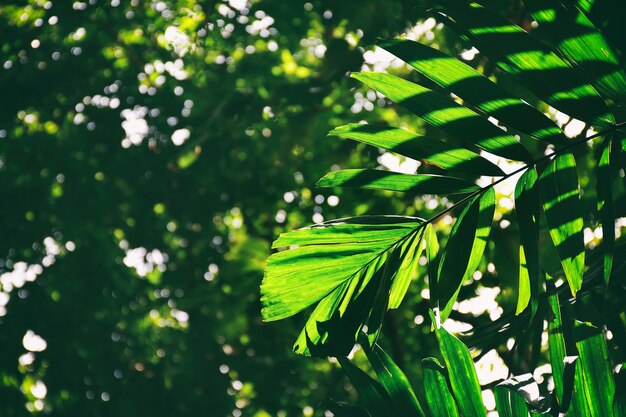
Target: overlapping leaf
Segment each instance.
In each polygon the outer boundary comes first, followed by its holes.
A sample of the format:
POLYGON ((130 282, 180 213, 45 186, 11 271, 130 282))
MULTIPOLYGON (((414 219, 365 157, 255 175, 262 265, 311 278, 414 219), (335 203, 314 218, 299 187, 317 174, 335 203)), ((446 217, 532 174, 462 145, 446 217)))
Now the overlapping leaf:
POLYGON ((540 202, 536 171, 534 167, 526 171, 518 180, 515 191, 515 203, 520 233, 520 259, 518 295, 516 314, 520 314, 530 303, 531 307, 531 321, 537 308, 540 279, 539 248, 538 244, 539 236, 539 228, 540 202))
POLYGON ((424 389, 427 394, 426 397, 427 404, 433 417, 458 417, 459 413, 456 403, 450 389, 448 380, 446 375, 446 371, 435 358, 427 358, 422 361, 423 369, 424 389))
POLYGON ((554 108, 579 119, 588 121, 598 126, 606 126, 616 122, 603 99, 591 85, 582 80, 579 74, 567 63, 545 45, 518 26, 498 16, 476 3, 469 3, 457 1, 446 1, 444 11, 438 15, 453 27, 468 37, 473 44, 484 54, 496 63, 504 70, 516 76, 525 87, 554 108))
POLYGON ((522 100, 503 89, 479 72, 459 60, 428 46, 406 39, 395 39, 378 44, 383 48, 405 61, 423 75, 445 88, 487 115, 493 117, 502 123, 539 140, 555 144, 565 144, 566 140, 560 128, 543 114, 522 100))
POLYGON ((559 51, 573 66, 577 66, 582 70, 585 79, 595 87, 601 93, 619 103, 626 99, 626 76, 615 53, 594 25, 583 12, 572 6, 566 7, 554 0, 533 0, 529 2, 532 10, 532 15, 539 25, 533 32, 539 34, 541 38, 559 51))
POLYGON ((396 415, 400 415, 410 417, 423 417, 424 413, 420 404, 405 374, 387 354, 376 344, 370 348, 367 343, 366 337, 362 344, 368 359, 389 397, 393 399, 393 406, 396 415))
POLYGON ((611 165, 611 161, 615 156, 613 156, 615 143, 610 135, 603 145, 601 155, 597 167, 597 192, 598 200, 597 204, 601 222, 603 234, 602 244, 603 254, 603 274, 605 286, 608 288, 609 280, 612 269, 615 240, 615 214, 612 188, 611 165))
POLYGON ((513 160, 530 162, 532 158, 528 152, 520 142, 512 136, 494 125, 486 119, 472 110, 457 103, 453 100, 429 89, 419 85, 391 75, 382 73, 353 73, 352 76, 410 111, 430 124, 471 145, 494 154, 513 160))
POLYGON ((581 288, 584 265, 584 251, 582 210, 580 202, 578 178, 575 159, 571 153, 564 153, 555 157, 541 174, 540 187, 544 211, 550 230, 550 235, 560 257, 564 272, 573 295, 581 288))
POLYGON ((462 172, 472 175, 503 176, 502 170, 494 164, 481 156, 464 148, 457 147, 449 143, 433 137, 425 137, 404 129, 386 126, 354 123, 334 128, 329 134, 335 136, 357 140, 363 143, 388 150, 416 160, 420 160, 432 165, 454 172, 462 172))
POLYGON ((485 193, 472 199, 472 200, 460 215, 452 230, 439 264, 438 277, 438 286, 439 308, 441 312, 441 320, 444 321, 450 313, 462 284, 471 277, 476 270, 482 257, 492 225, 495 206, 495 193, 491 187, 485 193))
POLYGON ((438 194, 440 195, 469 193, 480 189, 477 185, 458 178, 438 175, 424 174, 413 175, 397 173, 387 171, 368 169, 349 169, 330 172, 317 182, 317 186, 322 187, 332 187, 337 186, 396 191, 403 192, 408 192, 420 194, 438 194))
POLYGON ((322 350, 319 354, 334 354, 350 349, 361 325, 367 323, 372 334, 377 334, 384 311, 388 309, 388 298, 393 288, 394 305, 399 304, 410 278, 404 275, 413 273, 413 259, 405 256, 410 253, 415 254, 423 221, 417 218, 397 216, 366 216, 327 222, 284 234, 273 244, 275 248, 292 247, 270 256, 261 288, 262 313, 265 320, 270 321, 288 317, 318 302, 295 346, 299 353, 311 353, 311 346, 325 345, 329 338, 328 351, 322 350), (402 283, 394 285, 396 279, 402 283))

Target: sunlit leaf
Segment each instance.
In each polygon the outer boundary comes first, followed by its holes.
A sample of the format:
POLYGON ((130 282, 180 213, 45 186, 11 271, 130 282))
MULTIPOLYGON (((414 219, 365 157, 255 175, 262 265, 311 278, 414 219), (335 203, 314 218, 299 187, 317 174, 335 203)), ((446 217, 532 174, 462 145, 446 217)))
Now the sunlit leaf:
POLYGON ((424 222, 417 218, 397 216, 364 216, 359 218, 350 218, 331 221, 301 229, 281 235, 274 244, 274 248, 291 247, 273 254, 269 259, 261 289, 262 312, 264 320, 271 321, 288 317, 318 302, 305 327, 295 344, 295 350, 300 353, 311 354, 311 346, 316 346, 320 355, 347 354, 361 325, 367 324, 373 339, 377 336, 384 313, 388 307, 388 299, 395 276, 402 280, 400 287, 395 286, 394 303, 401 301, 411 267, 406 266, 400 274, 396 272, 402 264, 402 257, 415 251, 414 246, 419 246, 419 239, 414 239, 424 222), (327 344, 327 350, 317 346, 327 344), (404 245, 408 239, 413 246, 404 245))
POLYGON ((599 126, 607 126, 614 123, 614 118, 608 109, 604 101, 593 87, 581 80, 576 71, 546 46, 518 26, 500 17, 476 3, 447 1, 444 11, 438 15, 454 28, 467 36, 480 52, 484 54, 506 71, 516 76, 524 86, 553 107, 567 114, 582 120, 589 121, 599 126))
POLYGON ((623 102, 626 98, 626 76, 615 53, 587 16, 575 7, 566 7, 554 0, 529 1, 532 9, 532 15, 539 25, 535 31, 541 35, 542 39, 558 49, 567 60, 582 69, 585 78, 604 95, 618 102, 623 102))
POLYGON ((450 390, 449 383, 446 376, 446 371, 435 358, 427 358, 421 361, 423 366, 424 389, 427 394, 425 397, 432 417, 458 417, 459 415, 456 403, 450 390))
POLYGON ((364 350, 383 387, 393 402, 394 409, 398 415, 411 417, 424 416, 424 413, 410 384, 404 373, 382 349, 377 344, 370 348, 364 343, 364 350))
POLYGON ((520 99, 503 89, 473 68, 459 60, 423 44, 406 39, 395 39, 379 43, 378 45, 405 61, 419 72, 469 103, 487 115, 493 117, 502 123, 527 134, 537 139, 556 144, 565 144, 566 140, 560 128, 543 114, 520 99))
POLYGON ((395 272, 390 289, 389 295, 388 308, 393 309, 398 308, 404 297, 412 280, 417 274, 417 269, 423 246, 421 242, 423 235, 423 228, 403 243, 399 249, 401 263, 395 272))
POLYGON ((387 171, 368 169, 345 169, 347 170, 331 171, 318 181, 317 186, 322 187, 332 187, 336 186, 408 192, 416 194, 438 194, 440 195, 469 193, 478 190, 479 186, 458 178, 438 175, 424 174, 413 175, 396 173, 387 171))
POLYGON ((527 170, 518 180, 515 191, 515 200, 516 214, 519 223, 520 237, 520 268, 519 272, 518 299, 516 310, 516 314, 520 314, 530 303, 531 309, 530 322, 537 309, 540 280, 539 247, 537 243, 539 239, 539 220, 541 204, 537 182, 537 173, 534 167, 527 170))
POLYGON ((605 287, 608 288, 609 280, 611 274, 615 241, 615 214, 612 189, 611 165, 611 160, 613 157, 615 143, 608 137, 603 144, 602 151, 597 167, 597 192, 598 200, 597 204, 600 215, 602 230, 603 272, 605 287))
MULTIPOLYGON (((449 374, 449 379, 453 393, 460 411, 460 415, 477 417, 486 416, 486 411, 483 405, 482 400, 481 388, 478 379, 472 358, 469 351, 465 345, 454 336, 450 334, 441 326, 435 326, 436 335, 439 343, 439 347, 449 374)), ((431 312, 431 319, 436 320, 431 312)))
POLYGON ((495 192, 490 187, 483 195, 474 197, 459 216, 452 230, 439 264, 438 281, 439 305, 441 309, 441 320, 445 321, 451 311, 461 286, 466 280, 470 279, 480 263, 488 238, 491 229, 495 207, 495 192))
POLYGON ((492 153, 509 159, 530 162, 533 158, 519 141, 472 110, 457 103, 450 98, 419 85, 385 73, 367 73, 353 73, 352 77, 364 83, 410 111, 430 124, 441 129, 458 139, 492 153))
POLYGON ((579 353, 579 359, 576 373, 580 372, 582 376, 585 400, 589 408, 591 417, 602 416, 613 416, 613 401, 615 393, 615 382, 612 373, 608 349, 604 335, 601 330, 585 324, 579 323, 576 328, 577 337, 578 341, 576 343, 579 353))
POLYGON ((541 196, 545 214, 549 227, 552 240, 558 251, 565 275, 573 295, 581 288, 584 265, 584 251, 582 209, 580 202, 578 178, 575 159, 571 153, 564 153, 555 157, 541 174, 540 183, 541 196))
POLYGON ((500 168, 476 153, 433 137, 425 137, 404 129, 366 124, 353 123, 332 129, 329 135, 352 139, 397 153, 416 160, 420 160, 447 170, 462 172, 474 175, 499 176, 504 175, 500 168))
POLYGON ((393 403, 386 393, 381 384, 372 378, 366 373, 353 364, 347 358, 337 357, 342 368, 346 373, 352 384, 358 392, 360 401, 368 411, 371 417, 382 417, 386 415, 393 403))

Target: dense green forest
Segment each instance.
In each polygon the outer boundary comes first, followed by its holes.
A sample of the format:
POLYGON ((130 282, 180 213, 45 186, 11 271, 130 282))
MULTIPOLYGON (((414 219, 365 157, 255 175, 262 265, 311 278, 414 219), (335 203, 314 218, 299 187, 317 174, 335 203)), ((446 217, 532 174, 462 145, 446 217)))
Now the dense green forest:
POLYGON ((9 0, 0 7, 0 416, 282 416, 513 416, 545 413, 584 416, 625 416, 626 379, 620 365, 626 361, 625 255, 626 212, 622 123, 626 120, 626 88, 623 26, 626 4, 609 0, 479 1, 485 8, 463 1, 363 0, 359 1, 9 0), (554 179, 556 186, 542 188, 542 207, 534 190, 554 179), (380 244, 401 241, 382 253, 380 244), (374 262, 367 253, 385 258, 374 262))

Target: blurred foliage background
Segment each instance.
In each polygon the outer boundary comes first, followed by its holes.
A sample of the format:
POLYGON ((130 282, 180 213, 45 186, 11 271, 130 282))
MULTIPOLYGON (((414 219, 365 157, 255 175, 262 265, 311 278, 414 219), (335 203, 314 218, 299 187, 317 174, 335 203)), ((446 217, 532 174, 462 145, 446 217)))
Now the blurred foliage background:
MULTIPOLYGON (((406 66, 372 46, 377 39, 401 34, 439 47, 488 72, 493 71, 469 45, 442 29, 418 2, 402 0, 320 1, 232 0, 222 2, 187 0, 7 0, 0 4, 0 392, 0 416, 21 416, 41 413, 56 416, 328 416, 323 400, 354 398, 355 393, 334 361, 298 357, 289 349, 305 318, 262 324, 258 290, 271 241, 281 232, 316 222, 349 215, 391 213, 427 216, 451 202, 430 197, 344 190, 315 190, 315 181, 328 171, 340 167, 384 167, 411 173, 418 163, 326 135, 335 126, 359 120, 382 121, 426 130, 381 96, 344 76, 347 72, 365 69, 387 70, 411 76, 406 66)), ((382 343, 415 382, 420 358, 433 354, 435 342, 424 323, 423 283, 415 282, 401 309, 387 316, 382 343)), ((489 249, 493 263, 482 265, 482 285, 463 290, 488 297, 494 318, 515 304, 516 271, 507 271, 507 258, 517 251, 517 241, 509 231, 510 201, 503 195, 498 214, 500 223, 489 249)), ((618 30, 620 6, 599 14, 607 34, 618 44, 626 42, 618 30)), ((500 2, 503 13, 521 18, 519 1, 500 2)), ((590 176, 583 166, 581 175, 583 186, 590 176)), ((445 217, 439 227, 451 227, 445 217)))

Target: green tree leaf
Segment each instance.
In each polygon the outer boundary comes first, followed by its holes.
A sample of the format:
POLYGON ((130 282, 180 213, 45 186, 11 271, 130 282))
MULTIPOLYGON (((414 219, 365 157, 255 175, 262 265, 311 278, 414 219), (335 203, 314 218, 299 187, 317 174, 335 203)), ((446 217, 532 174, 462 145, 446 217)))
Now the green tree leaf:
POLYGON ((530 323, 537 309, 541 273, 539 261, 539 220, 541 204, 537 182, 537 173, 534 167, 529 169, 521 176, 516 185, 515 194, 515 204, 520 233, 520 267, 519 271, 518 300, 515 314, 520 314, 530 303, 531 307, 530 323))
POLYGON ((472 110, 459 104, 447 97, 422 86, 388 74, 380 73, 353 73, 351 76, 383 94, 393 101, 401 105, 430 124, 469 144, 489 152, 509 159, 528 162, 532 161, 532 157, 519 141, 472 110))
POLYGON ((441 320, 445 321, 451 311, 460 289, 464 282, 472 277, 480 262, 488 239, 492 224, 495 207, 495 191, 490 187, 484 194, 474 197, 459 216, 452 230, 439 264, 438 281, 439 305, 441 309, 441 320))
POLYGON ((612 125, 615 121, 605 102, 592 86, 584 82, 570 66, 546 46, 518 26, 500 17, 476 3, 446 1, 444 11, 438 15, 456 30, 466 35, 479 51, 498 64, 503 70, 516 76, 523 85, 551 106, 571 116, 602 126, 612 125))
POLYGON ((403 60, 414 68, 420 73, 448 90, 474 106, 485 114, 494 118, 506 125, 537 139, 550 143, 562 145, 566 143, 566 139, 559 127, 542 113, 497 85, 475 69, 457 59, 435 49, 417 42, 405 39, 395 39, 379 43, 380 46, 403 60))
POLYGON ((612 269, 615 241, 615 214, 613 198, 611 169, 614 151, 615 143, 610 135, 605 141, 602 148, 600 159, 597 166, 597 205, 600 217, 603 234, 602 235, 603 265, 603 273, 605 288, 608 288, 609 281, 612 269))
POLYGON ((407 265, 398 275, 397 270, 402 264, 402 257, 419 246, 419 239, 411 239, 422 230, 423 220, 417 218, 398 216, 365 216, 358 218, 340 219, 308 227, 281 235, 274 243, 273 247, 292 247, 278 252, 269 258, 261 288, 262 315, 265 321, 272 321, 288 317, 318 302, 305 327, 295 343, 297 353, 329 355, 348 353, 362 324, 368 324, 369 331, 376 339, 382 320, 383 314, 387 310, 391 288, 394 288, 394 303, 399 303, 407 284, 407 275, 411 268, 407 265), (397 276, 402 282, 400 286, 393 287, 393 281, 397 276), (311 346, 317 346, 317 352, 311 352, 311 346), (413 246, 403 245, 409 239, 413 246), (316 345, 326 345, 324 349, 316 345))
POLYGON ((613 401, 615 393, 615 382, 612 374, 611 363, 604 334, 601 330, 589 325, 582 323, 578 323, 576 327, 577 339, 579 339, 576 343, 579 353, 579 362, 577 370, 582 376, 584 391, 584 397, 590 411, 589 415, 593 417, 608 416, 613 416, 613 401))
POLYGON ((388 414, 388 410, 393 408, 393 402, 388 396, 381 384, 366 373, 353 364, 347 358, 341 357, 337 357, 342 368, 346 373, 352 384, 358 392, 360 401, 372 417, 382 417, 388 414))
POLYGON ((316 185, 320 187, 332 187, 336 186, 408 192, 416 194, 436 194, 441 195, 470 193, 479 189, 478 186, 462 179, 438 175, 426 174, 411 175, 371 169, 345 169, 347 170, 332 171, 325 175, 316 185))
POLYGON ((579 186, 575 159, 571 153, 564 153, 555 157, 541 174, 540 183, 540 188, 544 211, 550 230, 550 235, 560 257, 564 272, 573 295, 581 288, 584 265, 584 251, 582 211, 579 194, 579 186))
POLYGON ((343 138, 348 138, 397 153, 416 160, 420 160, 447 170, 466 173, 472 175, 502 176, 503 172, 499 167, 476 153, 433 137, 425 137, 404 129, 392 127, 355 123, 334 128, 329 134, 343 138))
POLYGON ((398 415, 413 417, 419 416, 423 417, 424 413, 410 384, 405 374, 379 346, 375 344, 370 348, 367 344, 366 337, 362 344, 366 355, 388 395, 393 401, 394 409, 398 415))
POLYGON ((554 0, 529 1, 532 11, 532 15, 538 24, 537 29, 532 33, 537 33, 542 39, 557 49, 572 65, 581 69, 584 78, 600 92, 610 99, 623 103, 626 98, 626 76, 615 53, 588 17, 577 8, 572 6, 566 7, 554 0))
POLYGON ((456 403, 450 389, 448 380, 446 375, 446 371, 435 358, 425 358, 422 362, 424 386, 426 401, 432 417, 458 417, 459 415, 456 403))
MULTIPOLYGON (((462 416, 471 416, 475 417, 486 416, 486 411, 483 405, 482 400, 481 388, 478 379, 472 358, 469 351, 465 345, 454 336, 450 334, 441 326, 436 326, 435 332, 439 343, 439 347, 448 371, 453 394, 462 416)), ((431 311, 431 319, 435 322, 434 314, 431 311)))

